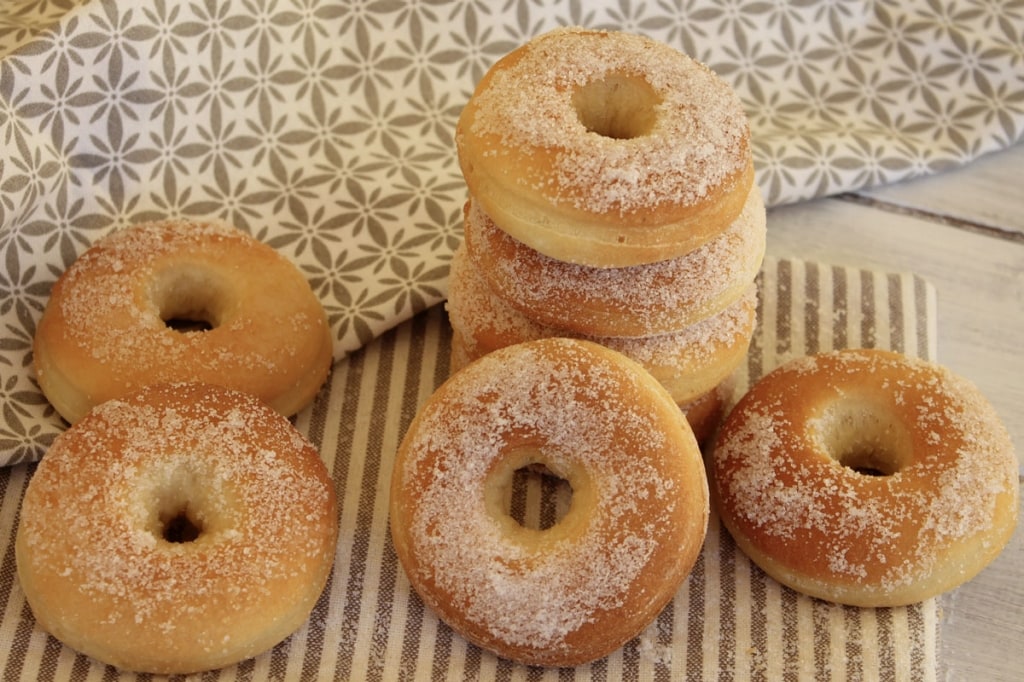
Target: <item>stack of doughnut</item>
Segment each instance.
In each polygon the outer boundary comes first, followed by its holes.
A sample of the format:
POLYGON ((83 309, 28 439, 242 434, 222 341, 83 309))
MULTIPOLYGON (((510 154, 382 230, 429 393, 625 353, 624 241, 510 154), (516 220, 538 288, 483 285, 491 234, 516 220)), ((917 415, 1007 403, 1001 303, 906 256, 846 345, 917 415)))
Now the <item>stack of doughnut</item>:
POLYGON ((656 377, 684 412, 702 442, 717 424, 730 393, 730 377, 745 356, 755 327, 756 293, 754 282, 765 251, 765 207, 754 180, 748 123, 735 91, 706 67, 664 44, 628 33, 565 28, 541 35, 498 61, 482 79, 460 117, 456 137, 459 160, 470 194, 465 210, 465 240, 453 259, 447 308, 453 330, 452 363, 455 369, 498 348, 533 339, 558 336, 591 340, 627 355, 656 377))
POLYGON ((174 674, 210 670, 251 657, 282 641, 305 621, 323 589, 333 563, 338 530, 336 498, 327 468, 316 450, 287 419, 312 401, 331 369, 332 344, 324 309, 297 268, 273 249, 236 228, 217 222, 170 220, 140 224, 110 233, 81 255, 57 280, 37 328, 34 343, 35 370, 42 392, 71 426, 54 440, 26 489, 17 533, 16 556, 19 581, 39 626, 66 644, 101 661, 130 671, 174 674))

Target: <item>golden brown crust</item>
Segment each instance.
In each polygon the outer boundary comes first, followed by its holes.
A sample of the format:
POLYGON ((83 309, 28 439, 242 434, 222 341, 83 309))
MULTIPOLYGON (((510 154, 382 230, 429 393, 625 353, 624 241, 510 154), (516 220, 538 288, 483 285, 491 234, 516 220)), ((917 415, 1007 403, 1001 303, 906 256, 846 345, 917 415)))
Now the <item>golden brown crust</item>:
POLYGON ((336 500, 331 479, 315 448, 282 416, 250 396, 209 384, 154 385, 130 396, 101 404, 56 439, 31 479, 24 498, 16 541, 17 575, 39 626, 74 649, 125 670, 165 673, 184 673, 218 668, 255 655, 281 641, 305 621, 325 585, 334 557, 337 534, 336 500))
POLYGON ((450 322, 457 335, 452 357, 463 364, 499 348, 530 340, 560 336, 578 338, 595 342, 622 353, 640 364, 662 384, 677 403, 687 403, 708 392, 730 375, 745 358, 756 324, 756 287, 747 283, 745 294, 724 310, 673 334, 616 338, 581 335, 565 329, 536 322, 512 307, 492 292, 481 273, 468 256, 463 246, 454 255, 451 265, 447 308, 450 322))
POLYGON ((391 482, 390 512, 392 535, 397 555, 417 594, 465 638, 506 658, 537 665, 572 666, 605 656, 639 633, 671 599, 696 560, 707 529, 706 481, 697 444, 678 407, 656 381, 624 356, 586 341, 546 339, 497 350, 456 373, 431 396, 411 425, 399 449, 391 482), (513 470, 539 464, 570 483, 573 498, 566 516, 546 531, 521 527, 500 503, 513 470))
POLYGON ((735 384, 733 377, 728 377, 717 386, 706 393, 679 406, 691 427, 698 443, 702 448, 711 441, 719 426, 734 392, 735 384))
POLYGON ((826 600, 862 606, 894 606, 920 601, 953 588, 971 578, 1000 553, 1016 526, 1019 495, 1014 451, 1007 433, 991 406, 972 384, 937 365, 880 350, 849 350, 795 360, 764 377, 744 396, 722 425, 711 463, 712 493, 721 518, 740 547, 771 576, 797 590, 826 600))
POLYGON ((678 332, 727 308, 741 298, 760 269, 766 246, 766 216, 760 191, 754 186, 739 217, 719 236, 684 256, 648 264, 619 268, 596 268, 563 262, 546 256, 505 234, 480 208, 479 202, 472 198, 465 208, 465 242, 467 250, 495 293, 532 320, 585 335, 607 337, 635 337, 678 332))
POLYGON ((620 267, 682 256, 721 233, 738 215, 754 182, 748 124, 740 101, 731 88, 707 68, 666 45, 638 35, 568 28, 542 35, 500 59, 481 80, 457 123, 456 140, 461 167, 472 195, 500 227, 535 250, 560 260, 600 267, 620 267))
MULTIPOLYGON (((704 447, 711 439, 717 430, 734 392, 734 383, 731 376, 709 391, 693 399, 679 404, 699 446, 704 447)), ((481 356, 471 356, 467 351, 467 345, 458 329, 453 329, 451 343, 451 353, 450 366, 453 374, 481 356)))
POLYGON ((109 234, 78 258, 56 283, 35 335, 34 360, 38 381, 45 395, 64 418, 73 424, 92 406, 152 383, 188 381, 222 384, 257 396, 288 417, 313 400, 329 371, 332 358, 332 341, 323 308, 296 267, 278 253, 239 230, 222 224, 165 221, 143 224, 109 234), (206 331, 179 331, 166 323, 177 317, 206 323, 213 328, 206 331))
POLYGON ((450 374, 454 374, 467 365, 473 360, 478 358, 471 357, 467 350, 465 342, 461 334, 458 330, 453 328, 452 331, 449 362, 450 370, 450 374))

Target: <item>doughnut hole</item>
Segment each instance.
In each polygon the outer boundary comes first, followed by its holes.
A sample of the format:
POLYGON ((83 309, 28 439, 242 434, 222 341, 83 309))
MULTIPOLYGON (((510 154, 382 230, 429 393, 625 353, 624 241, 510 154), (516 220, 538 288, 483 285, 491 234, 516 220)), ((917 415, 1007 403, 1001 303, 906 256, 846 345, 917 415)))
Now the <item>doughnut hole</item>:
POLYGON ((527 544, 542 539, 556 540, 572 533, 585 516, 587 506, 593 503, 590 478, 581 467, 546 454, 541 448, 523 447, 510 450, 490 471, 484 485, 485 502, 489 515, 499 523, 509 535, 527 544))
POLYGON ((154 280, 151 293, 153 302, 160 318, 168 328, 183 333, 207 331, 217 328, 224 318, 227 297, 226 288, 220 277, 208 268, 197 265, 188 267, 178 267, 158 273, 154 280))
POLYGON ((188 543, 197 540, 204 532, 203 523, 194 518, 195 514, 186 504, 179 507, 175 506, 170 507, 167 514, 161 514, 161 530, 160 535, 162 539, 170 543, 188 543))
POLYGON ((581 124, 589 131, 608 138, 624 140, 646 136, 653 128, 658 117, 657 108, 662 99, 643 78, 612 74, 601 80, 593 81, 578 88, 573 94, 572 103, 581 124))
POLYGON ((568 481, 554 474, 544 464, 532 463, 513 471, 511 484, 508 488, 506 513, 523 527, 538 530, 546 530, 554 526, 564 518, 571 504, 572 488, 568 481))
POLYGON ((829 405, 818 423, 818 432, 824 452, 848 469, 865 476, 891 476, 912 462, 912 442, 909 430, 896 416, 891 409, 870 400, 844 398, 829 405))
POLYGON ((159 542, 175 545, 185 545, 204 541, 232 525, 228 504, 224 502, 226 491, 220 490, 210 472, 201 471, 187 462, 173 462, 146 472, 140 478, 140 484, 137 489, 134 504, 143 517, 142 526, 159 542))

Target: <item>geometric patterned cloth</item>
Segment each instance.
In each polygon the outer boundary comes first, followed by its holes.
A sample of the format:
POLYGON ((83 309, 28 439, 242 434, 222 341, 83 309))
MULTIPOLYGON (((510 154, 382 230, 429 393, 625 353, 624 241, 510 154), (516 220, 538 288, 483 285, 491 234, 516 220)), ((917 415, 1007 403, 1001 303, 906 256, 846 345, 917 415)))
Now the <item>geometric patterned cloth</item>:
POLYGON ((109 230, 143 220, 176 216, 215 217, 236 224, 282 252, 300 267, 329 313, 337 360, 446 296, 448 260, 461 238, 461 210, 466 192, 453 145, 454 122, 476 83, 495 60, 539 33, 567 24, 641 32, 671 45, 708 64, 737 90, 750 118, 758 183, 771 207, 941 171, 1024 138, 1024 9, 1019 3, 982 0, 768 3, 761 0, 458 1, 342 0, 221 0, 217 2, 9 0, 0 5, 0 452, 0 464, 37 459, 62 425, 38 393, 30 368, 31 338, 53 281, 82 251, 109 230))

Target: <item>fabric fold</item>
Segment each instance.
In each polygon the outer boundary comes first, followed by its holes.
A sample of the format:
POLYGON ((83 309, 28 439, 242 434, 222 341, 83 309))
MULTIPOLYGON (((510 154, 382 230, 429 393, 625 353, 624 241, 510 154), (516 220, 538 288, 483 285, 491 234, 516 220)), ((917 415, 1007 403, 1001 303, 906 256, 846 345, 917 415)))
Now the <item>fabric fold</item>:
POLYGON ((7 340, 0 347, 0 380, 7 407, 0 419, 0 464, 37 459, 60 427, 39 397, 30 372, 31 336, 52 284, 69 263, 105 232, 134 222, 179 216, 225 219, 269 243, 301 268, 328 311, 338 360, 446 296, 448 263, 461 238, 461 211, 466 192, 452 143, 457 117, 479 79, 497 59, 537 34, 567 24, 641 32, 704 61, 736 89, 750 118, 758 182, 770 207, 935 173, 1013 144, 1024 137, 1024 72, 1019 68, 1020 34, 997 3, 781 3, 696 1, 678 9, 631 0, 588 3, 468 3, 449 0, 427 3, 284 0, 230 0, 214 3, 153 0, 142 5, 104 0, 20 0, 0 8, 0 319, 7 340))

